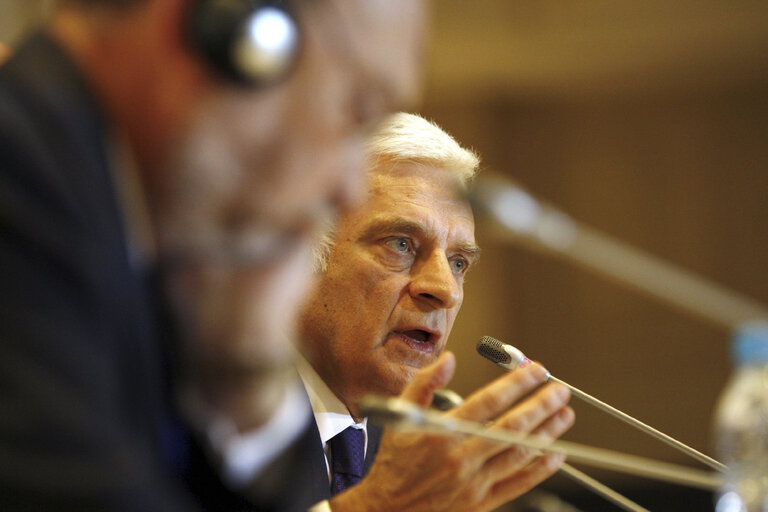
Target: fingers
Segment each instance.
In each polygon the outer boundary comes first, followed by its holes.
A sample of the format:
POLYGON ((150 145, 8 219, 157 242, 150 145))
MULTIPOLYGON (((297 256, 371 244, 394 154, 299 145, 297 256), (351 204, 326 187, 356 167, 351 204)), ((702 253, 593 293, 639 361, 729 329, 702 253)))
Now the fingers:
POLYGON ((507 410, 516 402, 546 381, 547 377, 546 369, 537 364, 532 364, 507 373, 469 396, 462 405, 452 410, 448 415, 472 421, 485 422, 496 418, 507 410))
MULTIPOLYGON (((562 384, 551 383, 543 386, 509 409, 491 424, 491 428, 499 428, 540 435, 547 439, 558 437, 572 425, 575 416, 572 410, 566 406, 570 396, 568 388, 562 384)), ((495 471, 496 479, 502 478, 521 468, 536 456, 536 451, 517 446, 512 448, 498 443, 491 443, 479 438, 465 440, 465 451, 487 458, 486 464, 495 457, 503 456, 504 463, 500 465, 500 471, 495 471)))
POLYGON ((517 498, 530 490, 557 472, 565 461, 565 456, 561 454, 549 453, 540 457, 508 478, 495 483, 489 491, 479 509, 484 510, 490 510, 517 498))
POLYGON ((401 398, 416 404, 422 407, 427 407, 431 404, 434 391, 447 385, 453 375, 455 368, 455 357, 451 352, 445 351, 436 362, 420 370, 408 384, 400 395, 401 398))
MULTIPOLYGON (((485 478, 492 481, 502 480, 519 471, 542 453, 537 450, 520 446, 513 446, 502 451, 487 461, 483 470, 485 478)), ((552 440, 558 438, 572 426, 575 420, 575 413, 570 407, 565 406, 553 414, 533 430, 530 434, 544 440, 552 440)))
MULTIPOLYGON (((481 509, 494 508, 516 498, 525 493, 559 470, 565 460, 565 455, 556 453, 547 453, 543 455, 537 450, 517 446, 508 449, 496 455, 487 461, 482 471, 478 472, 478 478, 485 482, 494 482, 491 487, 486 493, 485 500, 488 506, 481 509)), ((570 407, 566 406, 557 411, 530 433, 545 439, 554 439, 560 436, 573 425, 575 418, 575 413, 570 407)))
POLYGON ((558 383, 550 383, 537 390, 530 396, 498 418, 493 425, 521 432, 531 432, 548 418, 567 405, 570 398, 570 390, 565 386, 558 383))
POLYGON ((544 439, 552 440, 558 438, 573 426, 575 419, 575 412, 570 406, 564 406, 530 433, 544 439))

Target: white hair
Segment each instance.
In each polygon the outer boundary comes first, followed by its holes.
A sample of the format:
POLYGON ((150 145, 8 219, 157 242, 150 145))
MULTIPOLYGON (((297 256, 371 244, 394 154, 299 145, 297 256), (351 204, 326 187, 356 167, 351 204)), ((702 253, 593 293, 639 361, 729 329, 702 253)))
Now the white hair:
POLYGON ((417 115, 402 112, 388 116, 379 124, 377 129, 368 139, 366 144, 369 172, 375 170, 381 160, 393 163, 411 162, 427 164, 454 172, 463 185, 467 185, 476 173, 480 162, 479 158, 473 151, 463 148, 447 133, 437 125, 417 115))
MULTIPOLYGON (((414 114, 400 112, 389 116, 379 123, 376 129, 367 139, 365 144, 367 167, 368 173, 375 173, 384 165, 390 165, 402 163, 412 163, 429 165, 453 173, 461 185, 466 187, 474 177, 480 164, 480 159, 472 150, 463 148, 447 133, 436 124, 414 114)), ((325 272, 335 238, 335 232, 332 227, 316 244, 313 251, 314 257, 313 267, 316 272, 325 272)))

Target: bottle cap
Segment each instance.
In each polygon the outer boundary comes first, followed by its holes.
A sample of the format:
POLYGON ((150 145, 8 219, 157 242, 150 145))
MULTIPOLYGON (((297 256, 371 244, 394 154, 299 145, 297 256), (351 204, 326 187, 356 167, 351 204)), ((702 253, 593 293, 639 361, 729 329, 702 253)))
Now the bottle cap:
POLYGON ((744 324, 736 329, 732 346, 732 357, 735 363, 739 365, 747 363, 763 363, 768 362, 768 321, 759 321, 756 322, 744 324))

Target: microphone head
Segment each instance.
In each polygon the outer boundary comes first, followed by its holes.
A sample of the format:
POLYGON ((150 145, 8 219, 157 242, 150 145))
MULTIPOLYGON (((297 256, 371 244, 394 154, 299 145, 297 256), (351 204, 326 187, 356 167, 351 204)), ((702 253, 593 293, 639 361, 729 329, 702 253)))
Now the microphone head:
POLYGON ((529 360, 525 357, 523 353, 514 347, 489 336, 484 336, 479 339, 476 348, 477 352, 482 356, 498 365, 499 366, 508 370, 514 370, 520 365, 527 363, 529 360))

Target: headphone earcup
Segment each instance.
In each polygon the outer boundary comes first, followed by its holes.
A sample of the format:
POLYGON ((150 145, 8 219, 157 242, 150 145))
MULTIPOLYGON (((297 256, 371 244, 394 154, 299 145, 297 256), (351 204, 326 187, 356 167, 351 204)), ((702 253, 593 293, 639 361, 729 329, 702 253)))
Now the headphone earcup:
POLYGON ((264 86, 278 82, 288 74, 298 57, 300 44, 300 32, 294 17, 284 2, 272 0, 197 0, 192 2, 188 23, 188 31, 191 44, 196 50, 219 74, 243 84, 258 86, 264 86))

